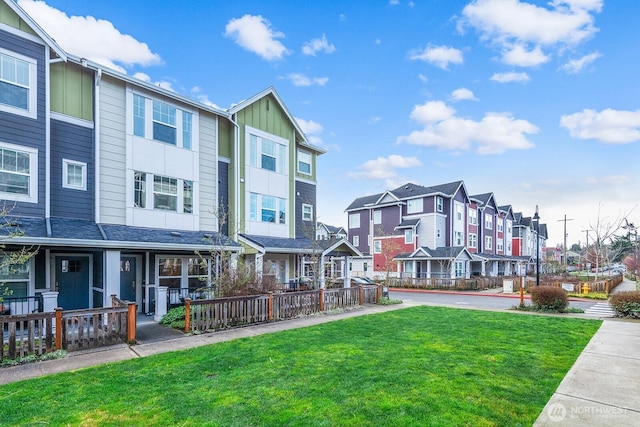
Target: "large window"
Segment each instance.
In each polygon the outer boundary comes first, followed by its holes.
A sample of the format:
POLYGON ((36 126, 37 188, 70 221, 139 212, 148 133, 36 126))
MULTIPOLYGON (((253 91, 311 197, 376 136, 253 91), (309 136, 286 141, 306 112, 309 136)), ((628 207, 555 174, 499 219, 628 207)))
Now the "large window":
POLYGON ((485 250, 492 250, 493 248, 492 241, 492 237, 490 236, 486 236, 485 239, 485 250))
POLYGON ((176 108, 167 104, 157 101, 153 101, 153 139, 175 145, 177 145, 176 108))
POLYGON ((37 73, 37 62, 31 58, 16 54, 0 49, 0 110, 35 118, 37 115, 36 101, 37 97, 36 91, 37 73))
POLYGON ((250 206, 249 213, 249 219, 252 221, 276 223, 277 224, 286 224, 286 199, 284 199, 273 196, 254 193, 250 193, 250 198, 249 202, 250 206))
POLYGON ((352 213, 354 214, 349 214, 349 218, 348 220, 350 229, 356 228, 360 228, 360 213, 352 213))
POLYGON ((177 179, 156 175, 154 177, 153 195, 154 197, 154 209, 177 211, 177 179))
POLYGON ((251 166, 279 173, 285 174, 287 161, 286 150, 285 145, 270 139, 251 134, 249 136, 249 162, 251 166))
POLYGON ((86 171, 87 167, 86 163, 73 161, 65 159, 63 159, 63 179, 62 183, 64 188, 67 188, 79 190, 86 190, 86 179, 87 175, 86 171))
POLYGON ((422 212, 423 210, 423 200, 424 199, 421 198, 417 199, 412 199, 407 201, 407 214, 418 213, 422 212))
POLYGON ((312 161, 312 157, 310 153, 302 150, 297 150, 298 162, 298 172, 304 174, 311 175, 312 171, 312 166, 311 168, 312 161))
POLYGON ((374 210, 373 213, 373 223, 377 225, 382 223, 382 219, 381 210, 374 210))
POLYGON ((180 109, 172 105, 160 101, 148 99, 141 95, 133 93, 132 104, 133 128, 133 135, 151 139, 187 149, 191 149, 194 141, 194 114, 180 109))
POLYGON ((468 214, 468 221, 470 225, 477 225, 477 211, 475 208, 469 207, 468 214))
POLYGON ((133 95, 133 107, 134 127, 133 131, 134 135, 144 137, 145 135, 145 105, 146 101, 145 98, 139 95, 133 95))
POLYGON ((198 288, 207 286, 209 277, 209 270, 210 260, 197 257, 184 257, 173 256, 158 258, 158 278, 159 286, 165 286, 171 288, 198 288))
POLYGON ((194 184, 192 181, 135 171, 133 178, 133 203, 135 208, 151 208, 157 210, 173 211, 179 213, 192 214, 194 211, 194 184))
POLYGON ((488 229, 492 229, 493 227, 493 215, 491 214, 485 214, 485 228, 488 229))
POLYGON ((37 203, 37 150, 24 147, 20 147, 9 144, 0 144, 0 196, 10 199, 15 199, 16 195, 24 196, 20 200, 37 203))
POLYGON ((7 288, 10 293, 9 297, 23 297, 28 296, 30 277, 30 261, 28 260, 23 263, 13 264, 10 256, 0 256, 0 284, 2 284, 2 288, 7 288))
POLYGON ((182 124, 183 148, 191 149, 192 143, 192 114, 187 112, 182 112, 182 124))
POLYGON ((468 236, 469 241, 468 245, 472 248, 477 248, 477 235, 473 233, 470 233, 468 236))

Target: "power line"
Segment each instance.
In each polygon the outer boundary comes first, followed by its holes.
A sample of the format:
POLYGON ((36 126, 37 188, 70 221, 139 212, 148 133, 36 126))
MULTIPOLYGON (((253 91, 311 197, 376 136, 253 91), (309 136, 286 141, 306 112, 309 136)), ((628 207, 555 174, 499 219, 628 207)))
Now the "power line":
POLYGON ((564 219, 557 220, 560 222, 564 222, 564 249, 563 247, 564 253, 563 260, 563 264, 566 268, 567 262, 567 238, 566 225, 567 221, 573 221, 573 219, 567 219, 567 217, 565 213, 564 218, 564 219))

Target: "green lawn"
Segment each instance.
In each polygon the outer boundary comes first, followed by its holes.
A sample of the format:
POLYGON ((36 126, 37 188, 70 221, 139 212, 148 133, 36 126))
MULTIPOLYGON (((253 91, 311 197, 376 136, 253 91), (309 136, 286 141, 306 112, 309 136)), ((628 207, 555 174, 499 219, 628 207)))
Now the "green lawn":
POLYGON ((402 310, 332 322, 326 324, 96 367, 8 385, 0 387, 0 425, 198 426, 203 425, 240 426, 531 426, 576 358, 600 325, 600 321, 420 306, 402 310))

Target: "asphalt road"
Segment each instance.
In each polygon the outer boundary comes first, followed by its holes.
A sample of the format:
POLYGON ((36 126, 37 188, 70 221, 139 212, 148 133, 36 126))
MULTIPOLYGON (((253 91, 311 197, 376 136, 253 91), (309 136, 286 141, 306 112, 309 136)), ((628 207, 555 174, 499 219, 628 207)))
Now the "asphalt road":
MULTIPOLYGON (((519 304, 519 297, 490 294, 471 295, 448 293, 424 292, 413 292, 391 291, 390 298, 403 300, 407 302, 426 303, 465 307, 463 306, 494 309, 507 309, 519 304)), ((585 310, 602 301, 595 300, 591 301, 570 301, 569 306, 579 308, 585 310)), ((530 300, 525 297, 525 304, 531 304, 530 300)))

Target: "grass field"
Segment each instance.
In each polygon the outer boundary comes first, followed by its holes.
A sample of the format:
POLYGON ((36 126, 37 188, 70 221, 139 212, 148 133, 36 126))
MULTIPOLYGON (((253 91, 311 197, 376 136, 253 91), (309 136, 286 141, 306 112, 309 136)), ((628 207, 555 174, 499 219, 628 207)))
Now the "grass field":
POLYGON ((194 426, 206 425, 241 426, 531 426, 572 364, 600 325, 599 321, 423 306, 332 322, 312 327, 265 335, 81 370, 7 385, 0 387, 0 425, 194 426))

